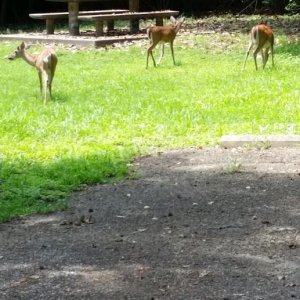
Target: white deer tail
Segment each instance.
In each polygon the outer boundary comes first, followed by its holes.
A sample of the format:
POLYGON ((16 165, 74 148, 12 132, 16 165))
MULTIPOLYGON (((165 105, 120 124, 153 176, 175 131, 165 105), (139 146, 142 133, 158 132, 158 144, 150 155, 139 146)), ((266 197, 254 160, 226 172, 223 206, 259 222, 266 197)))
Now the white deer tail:
POLYGON ((48 55, 43 58, 43 62, 47 64, 51 63, 52 58, 52 54, 50 54, 48 55))

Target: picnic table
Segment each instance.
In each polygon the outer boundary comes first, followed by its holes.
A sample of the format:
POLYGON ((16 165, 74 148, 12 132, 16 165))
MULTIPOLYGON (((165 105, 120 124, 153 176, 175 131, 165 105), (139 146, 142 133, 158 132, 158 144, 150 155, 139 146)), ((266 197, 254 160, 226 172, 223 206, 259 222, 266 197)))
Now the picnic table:
MULTIPOLYGON (((163 26, 163 18, 178 15, 180 11, 165 10, 163 11, 158 11, 136 12, 123 12, 111 14, 97 14, 83 15, 79 15, 79 20, 90 20, 95 22, 96 32, 96 36, 100 36, 103 35, 103 22, 105 21, 109 22, 115 20, 129 20, 138 22, 133 26, 139 26, 139 19, 156 19, 156 26, 163 26)), ((131 32, 136 30, 134 29, 131 28, 131 32)))
MULTIPOLYGON (((106 0, 47 0, 45 1, 58 2, 63 2, 68 3, 68 10, 69 16, 68 14, 69 22, 69 31, 70 35, 76 36, 79 35, 79 22, 78 18, 79 14, 79 6, 80 2, 95 2, 108 1, 106 0)), ((139 9, 139 0, 128 0, 129 2, 129 10, 132 11, 138 11, 139 9)), ((136 26, 136 22, 132 27, 133 31, 136 26)))
MULTIPOLYGON (((49 13, 35 13, 29 14, 30 17, 34 19, 46 20, 46 30, 47 34, 54 34, 55 28, 55 21, 57 20, 64 19, 68 19, 69 17, 69 12, 53 12, 49 13)), ((106 10, 86 11, 79 11, 79 15, 78 16, 90 15, 107 14, 112 14, 129 12, 128 10, 118 9, 114 9, 110 10, 106 10)), ((113 20, 107 22, 108 24, 108 30, 112 30, 114 26, 114 24, 113 20)))

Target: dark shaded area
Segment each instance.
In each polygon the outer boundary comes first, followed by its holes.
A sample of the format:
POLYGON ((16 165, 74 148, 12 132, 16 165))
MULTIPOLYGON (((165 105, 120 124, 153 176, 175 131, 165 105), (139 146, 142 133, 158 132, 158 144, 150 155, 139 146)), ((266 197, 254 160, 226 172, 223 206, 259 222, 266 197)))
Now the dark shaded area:
MULTIPOLYGON (((149 0, 140 0, 140 11, 167 9, 171 9, 178 10, 188 15, 199 15, 205 13, 241 12, 246 13, 280 13, 284 12, 284 8, 288 4, 288 0, 274 0, 266 1, 260 0, 256 1, 248 0, 212 0, 208 1, 204 0, 149 0)), ((34 23, 34 21, 28 17, 29 13, 44 12, 58 12, 67 11, 67 4, 63 3, 49 2, 45 0, 0 0, 0 25, 6 25, 28 23, 34 23)), ((122 9, 128 9, 128 1, 120 0, 104 0, 99 2, 81 3, 80 10, 107 9, 117 8, 122 9)))

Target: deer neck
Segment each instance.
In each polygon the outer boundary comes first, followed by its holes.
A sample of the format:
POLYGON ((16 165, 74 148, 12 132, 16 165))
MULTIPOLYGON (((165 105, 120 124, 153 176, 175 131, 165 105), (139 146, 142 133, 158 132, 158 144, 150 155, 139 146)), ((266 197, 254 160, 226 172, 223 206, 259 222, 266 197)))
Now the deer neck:
POLYGON ((181 23, 180 22, 176 24, 175 29, 175 31, 177 34, 181 26, 181 23))
POLYGON ((26 62, 32 66, 35 67, 36 65, 36 60, 37 60, 36 56, 30 54, 26 52, 24 52, 24 55, 22 57, 25 61, 26 62))

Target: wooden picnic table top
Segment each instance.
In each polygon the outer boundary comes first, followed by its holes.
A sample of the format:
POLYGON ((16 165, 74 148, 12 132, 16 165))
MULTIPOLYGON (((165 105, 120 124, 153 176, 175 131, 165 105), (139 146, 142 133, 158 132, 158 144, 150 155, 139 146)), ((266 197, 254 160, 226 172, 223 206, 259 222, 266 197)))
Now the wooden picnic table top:
MULTIPOLYGON (((29 14, 30 17, 36 19, 41 19, 50 18, 48 19, 55 18, 53 19, 60 18, 64 18, 69 16, 69 12, 55 12, 51 13, 35 13, 29 14)), ((110 14, 117 13, 128 12, 128 10, 122 9, 113 9, 109 10, 104 10, 86 11, 79 11, 79 15, 84 15, 103 14, 110 14)))
POLYGON ((122 13, 104 14, 87 15, 83 15, 78 17, 80 20, 95 19, 109 20, 120 19, 137 18, 135 19, 152 18, 170 16, 178 15, 179 11, 166 10, 164 11, 158 11, 138 12, 126 12, 122 13))
POLYGON ((110 1, 108 0, 47 0, 45 1, 54 2, 66 2, 64 3, 71 2, 97 2, 110 1))
MULTIPOLYGON (((72 3, 89 2, 98 2, 111 1, 109 0, 47 0, 45 1, 56 2, 72 3)), ((129 6, 129 10, 136 11, 140 10, 139 9, 139 1, 141 0, 128 0, 129 6)))

